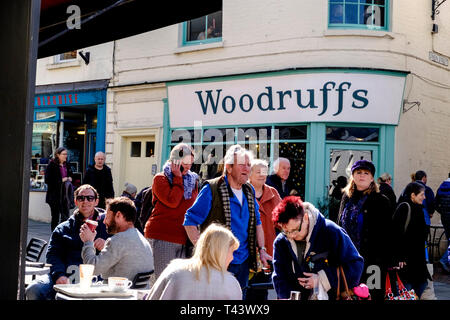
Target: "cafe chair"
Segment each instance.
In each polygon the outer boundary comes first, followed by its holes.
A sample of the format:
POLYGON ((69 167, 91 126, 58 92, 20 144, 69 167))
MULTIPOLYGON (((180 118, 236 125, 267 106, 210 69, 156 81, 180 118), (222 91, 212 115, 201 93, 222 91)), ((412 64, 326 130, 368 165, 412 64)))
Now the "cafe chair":
POLYGON ((151 274, 155 273, 154 272, 154 270, 151 270, 151 271, 139 273, 137 274, 136 275, 132 281, 133 283, 131 287, 131 289, 144 289, 148 287, 149 282, 151 274))
POLYGON ((44 240, 37 238, 31 238, 29 242, 26 249, 26 261, 33 262, 39 262, 41 256, 47 244, 48 243, 44 240))

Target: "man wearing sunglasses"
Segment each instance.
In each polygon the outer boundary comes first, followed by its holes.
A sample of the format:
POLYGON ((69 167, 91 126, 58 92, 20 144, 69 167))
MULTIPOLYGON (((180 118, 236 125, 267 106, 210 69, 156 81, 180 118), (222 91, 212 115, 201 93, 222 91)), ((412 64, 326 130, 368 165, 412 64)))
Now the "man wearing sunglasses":
POLYGON ((87 219, 97 221, 96 233, 94 244, 97 253, 103 249, 106 240, 109 236, 104 223, 105 213, 103 209, 96 207, 98 203, 98 194, 95 188, 90 185, 84 184, 74 191, 74 199, 76 207, 73 213, 68 220, 61 223, 56 227, 51 236, 48 247, 46 258, 46 262, 52 265, 50 269, 50 274, 35 279, 26 289, 26 296, 28 300, 54 300, 56 292, 52 289, 54 284, 65 284, 79 282, 78 271, 78 266, 83 263, 81 252, 83 247, 83 243, 80 237, 80 229, 87 219))

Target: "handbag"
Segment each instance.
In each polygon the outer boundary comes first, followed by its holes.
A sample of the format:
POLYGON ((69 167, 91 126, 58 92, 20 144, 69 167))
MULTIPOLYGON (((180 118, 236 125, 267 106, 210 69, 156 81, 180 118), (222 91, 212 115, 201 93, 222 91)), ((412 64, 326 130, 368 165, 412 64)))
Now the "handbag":
POLYGON ((389 273, 386 274, 386 279, 385 296, 385 300, 419 300, 419 299, 414 290, 415 289, 407 290, 400 278, 398 274, 398 272, 396 272, 396 277, 398 286, 399 294, 398 296, 394 296, 391 285, 390 280, 389 273))
POLYGON ((336 300, 372 300, 367 285, 362 283, 353 289, 349 289, 348 286, 344 271, 342 266, 337 267, 337 291, 336 300), (345 291, 341 292, 341 286, 340 282, 341 276, 344 284, 344 290, 345 291))

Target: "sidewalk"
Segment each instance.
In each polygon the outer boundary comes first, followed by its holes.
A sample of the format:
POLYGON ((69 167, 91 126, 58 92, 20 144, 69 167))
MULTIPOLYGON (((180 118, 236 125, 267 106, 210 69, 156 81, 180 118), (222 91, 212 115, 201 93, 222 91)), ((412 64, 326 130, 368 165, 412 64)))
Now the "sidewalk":
MULTIPOLYGON (((443 270, 439 264, 434 264, 434 284, 435 294, 438 300, 450 300, 450 275, 445 274, 443 270)), ((42 239, 48 242, 50 238, 51 234, 51 228, 49 223, 40 222, 29 219, 28 222, 28 234, 27 241, 33 237, 37 237, 42 239)), ((44 262, 47 249, 47 247, 45 251, 42 255, 40 261, 44 262)), ((269 297, 271 300, 277 298, 271 294, 269 297)))

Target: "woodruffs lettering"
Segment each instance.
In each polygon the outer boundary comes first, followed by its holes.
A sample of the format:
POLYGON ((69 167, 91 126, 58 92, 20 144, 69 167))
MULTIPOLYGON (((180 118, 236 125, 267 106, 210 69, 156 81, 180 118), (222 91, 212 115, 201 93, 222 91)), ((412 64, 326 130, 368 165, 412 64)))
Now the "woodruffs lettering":
POLYGON ((275 111, 284 110, 288 107, 297 106, 299 110, 312 109, 318 109, 318 116, 321 116, 328 112, 333 112, 332 115, 337 117, 347 107, 358 109, 366 108, 369 105, 368 90, 352 88, 352 83, 346 81, 338 83, 332 81, 328 81, 323 84, 322 88, 317 91, 316 89, 298 89, 273 92, 272 86, 266 86, 262 92, 256 96, 246 93, 239 96, 226 95, 222 89, 199 91, 195 91, 200 106, 204 115, 211 111, 215 116, 221 110, 229 115, 234 112, 239 108, 242 112, 246 113, 250 112, 253 108, 257 108, 262 111, 275 111), (344 101, 347 96, 353 100, 349 106, 344 105, 344 101))

